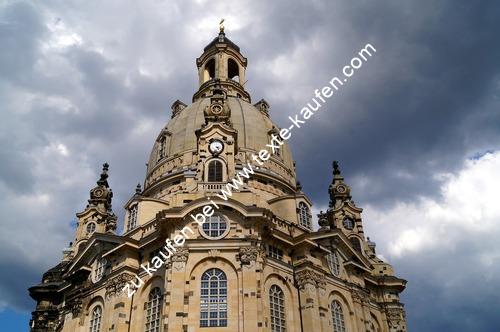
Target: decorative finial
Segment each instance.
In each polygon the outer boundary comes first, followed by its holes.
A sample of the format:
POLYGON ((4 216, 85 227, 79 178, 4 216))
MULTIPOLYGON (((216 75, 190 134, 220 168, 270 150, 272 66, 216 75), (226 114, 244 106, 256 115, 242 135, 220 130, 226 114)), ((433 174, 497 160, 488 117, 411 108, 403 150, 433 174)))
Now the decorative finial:
POLYGON ((219 29, 221 34, 225 33, 224 32, 224 23, 223 25, 224 21, 224 18, 222 18, 219 24, 219 29))
POLYGON ((138 183, 135 190, 136 195, 140 195, 142 191, 141 185, 142 184, 138 183))
POLYGON ((333 174, 335 175, 339 175, 341 173, 339 167, 338 161, 333 161, 333 174))
POLYGON ((102 186, 109 187, 107 180, 108 177, 109 165, 107 162, 103 164, 102 173, 101 172, 100 178, 97 182, 98 185, 102 186))
POLYGON ((318 223, 320 227, 319 231, 324 231, 328 230, 329 222, 327 216, 328 215, 321 210, 319 214, 317 215, 318 219, 318 223))

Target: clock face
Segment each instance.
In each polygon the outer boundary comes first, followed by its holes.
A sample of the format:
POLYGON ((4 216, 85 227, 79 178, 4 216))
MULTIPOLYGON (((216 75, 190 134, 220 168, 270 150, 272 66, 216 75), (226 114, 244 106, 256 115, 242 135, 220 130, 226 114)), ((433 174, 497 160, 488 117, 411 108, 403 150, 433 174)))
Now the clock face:
POLYGON ((211 142, 209 147, 211 152, 214 154, 218 154, 221 152, 222 152, 224 146, 223 143, 219 140, 215 140, 211 142))

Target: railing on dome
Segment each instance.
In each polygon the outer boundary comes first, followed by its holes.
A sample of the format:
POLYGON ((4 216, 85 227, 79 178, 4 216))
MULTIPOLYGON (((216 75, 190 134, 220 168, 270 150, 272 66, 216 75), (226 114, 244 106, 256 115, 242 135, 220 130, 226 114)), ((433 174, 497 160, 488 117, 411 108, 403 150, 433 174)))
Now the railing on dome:
MULTIPOLYGON (((200 85, 199 89, 193 96, 192 101, 194 102, 203 96, 207 91, 209 86, 216 85, 220 85, 225 86, 227 90, 228 88, 232 91, 235 91, 239 93, 243 100, 248 101, 246 102, 251 102, 251 98, 249 93, 245 90, 243 85, 236 81, 228 78, 226 79, 215 79, 213 78, 200 85)), ((233 96, 237 94, 231 92, 229 95, 233 96)))
POLYGON ((198 183, 198 190, 201 191, 216 192, 220 191, 224 187, 226 183, 224 182, 201 182, 203 183, 198 183))

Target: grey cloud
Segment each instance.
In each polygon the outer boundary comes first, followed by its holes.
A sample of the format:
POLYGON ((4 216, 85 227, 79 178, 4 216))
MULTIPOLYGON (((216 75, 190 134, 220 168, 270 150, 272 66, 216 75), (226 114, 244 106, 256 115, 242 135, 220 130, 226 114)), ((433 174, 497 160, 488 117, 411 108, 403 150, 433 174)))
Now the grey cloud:
POLYGON ((46 30, 34 7, 24 2, 16 2, 0 6, 0 39, 2 42, 2 52, 0 52, 0 74, 4 77, 10 78, 12 82, 21 81, 25 81, 30 79, 30 70, 34 65, 38 55, 41 38, 46 35, 46 30))

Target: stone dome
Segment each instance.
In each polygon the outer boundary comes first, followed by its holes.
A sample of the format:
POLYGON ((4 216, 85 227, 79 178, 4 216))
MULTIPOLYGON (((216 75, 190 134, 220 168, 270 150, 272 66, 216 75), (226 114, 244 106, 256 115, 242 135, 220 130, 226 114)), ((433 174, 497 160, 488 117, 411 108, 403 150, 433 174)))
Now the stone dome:
MULTIPOLYGON (((190 105, 177 112, 160 133, 159 137, 168 132, 168 139, 165 143, 166 157, 158 158, 161 143, 160 138, 155 142, 149 159, 145 188, 146 189, 159 179, 180 171, 184 171, 196 160, 197 142, 196 131, 205 124, 204 109, 210 105, 210 98, 200 98, 190 105), (160 174, 156 171, 161 165, 179 157, 183 160, 160 174)), ((278 133, 279 129, 271 120, 268 115, 261 111, 255 106, 237 97, 228 96, 226 102, 231 112, 230 123, 237 132, 237 152, 243 156, 244 164, 250 161, 249 156, 253 153, 257 154, 261 149, 265 149, 270 142, 271 133, 278 133)), ((293 159, 287 142, 281 148, 279 157, 273 157, 261 166, 261 170, 278 179, 285 182, 291 187, 295 187, 295 173, 293 159)))

